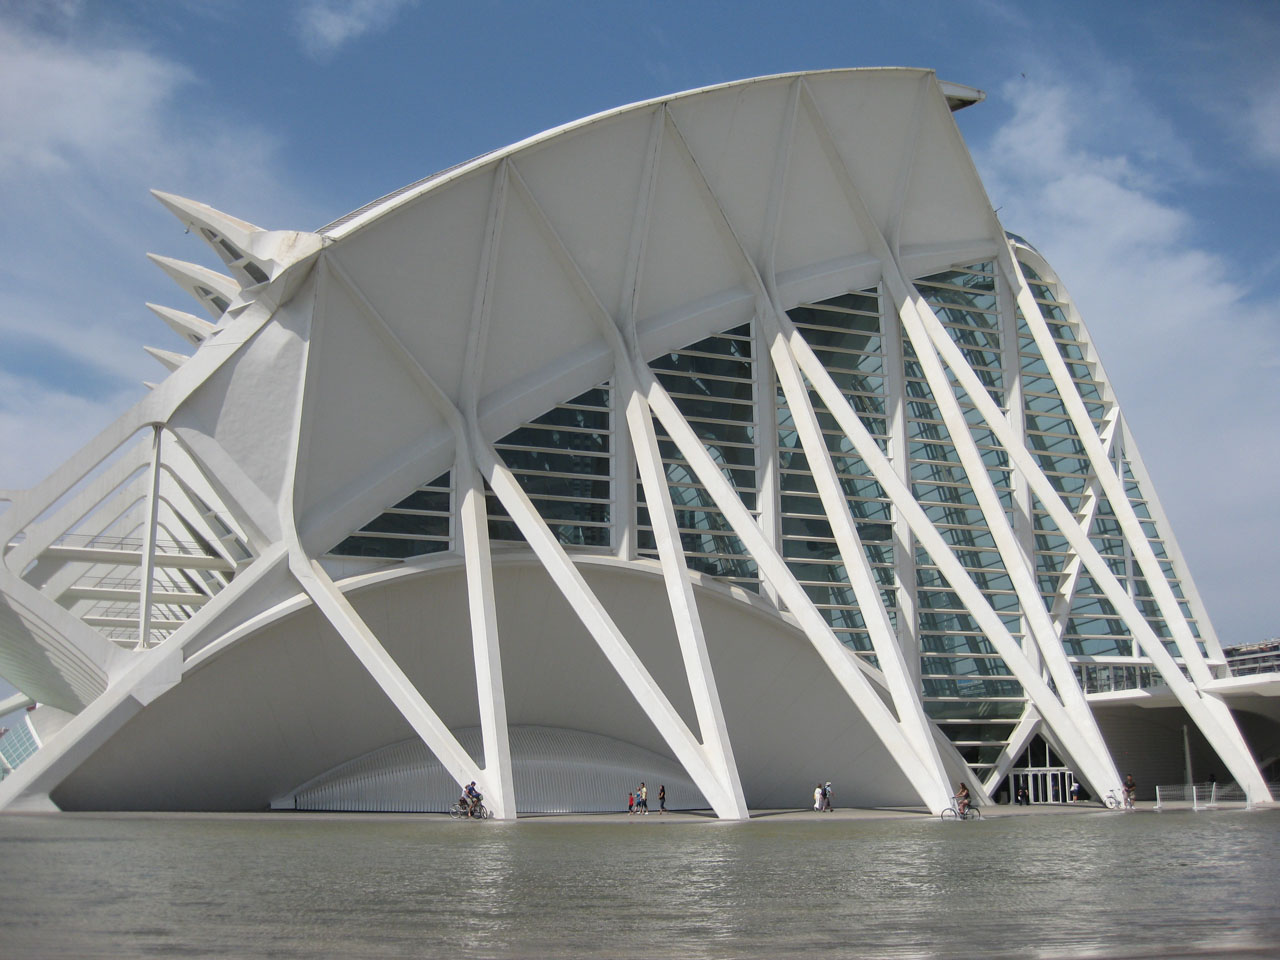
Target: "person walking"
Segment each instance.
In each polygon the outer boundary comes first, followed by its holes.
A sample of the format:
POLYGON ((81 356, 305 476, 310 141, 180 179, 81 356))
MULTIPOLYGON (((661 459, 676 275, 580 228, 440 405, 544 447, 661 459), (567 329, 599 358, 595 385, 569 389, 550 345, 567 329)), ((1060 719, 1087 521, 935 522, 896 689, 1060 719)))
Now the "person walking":
POLYGON ((831 813, 834 809, 833 798, 834 800, 834 792, 831 782, 827 781, 824 785, 824 810, 831 813))
POLYGON ((815 811, 820 812, 823 808, 823 787, 822 783, 818 783, 815 788, 813 796, 813 807, 815 811))
POLYGON ((644 815, 648 815, 647 796, 647 788, 644 782, 641 782, 637 801, 637 808, 641 808, 644 815))
POLYGON ((633 815, 635 811, 635 793, 629 790, 628 799, 628 811, 629 815, 633 815))
POLYGON ((663 815, 666 811, 666 798, 665 785, 660 784, 658 795, 660 806, 659 813, 663 815))

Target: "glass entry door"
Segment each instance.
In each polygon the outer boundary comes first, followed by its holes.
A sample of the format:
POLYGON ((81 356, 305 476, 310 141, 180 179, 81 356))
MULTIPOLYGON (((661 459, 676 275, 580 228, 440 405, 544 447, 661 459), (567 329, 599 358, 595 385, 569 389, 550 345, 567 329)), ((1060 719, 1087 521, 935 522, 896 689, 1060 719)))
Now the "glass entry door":
POLYGON ((1064 764, 1049 745, 1040 735, 1035 735, 1010 772, 1015 800, 1022 795, 1021 791, 1026 790, 1025 798, 1029 803, 1038 804, 1065 803, 1072 800, 1076 782, 1073 771, 1064 764))
POLYGON ((1074 772, 1066 768, 1053 768, 1029 769, 1023 768, 1014 771, 1012 777, 1016 797, 1019 790, 1026 789, 1029 803, 1065 803, 1072 799, 1072 791, 1075 784, 1074 772))

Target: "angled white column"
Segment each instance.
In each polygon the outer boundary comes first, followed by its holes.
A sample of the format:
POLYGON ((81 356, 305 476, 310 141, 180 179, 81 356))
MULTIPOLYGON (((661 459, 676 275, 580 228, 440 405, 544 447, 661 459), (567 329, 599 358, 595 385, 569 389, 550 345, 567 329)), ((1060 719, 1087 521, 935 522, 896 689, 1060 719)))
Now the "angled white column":
MULTIPOLYGON (((910 474, 907 397, 901 334, 896 318, 896 311, 884 309, 884 303, 891 300, 883 291, 881 283, 880 335, 885 362, 886 412, 889 427, 888 448, 889 460, 895 465, 898 478, 904 486, 910 486, 910 474)), ((916 542, 896 500, 890 499, 895 573, 899 614, 897 628, 899 641, 914 687, 921 689, 921 647, 917 593, 916 542)))
MULTIPOLYGON (((310 385, 304 381, 295 412, 294 452, 279 506, 280 518, 291 573, 375 682, 453 778, 461 785, 474 780, 491 799, 497 786, 473 760, 369 628, 317 560, 307 555, 298 533, 294 504, 299 484, 297 475, 298 457, 310 429, 307 400, 310 385)), ((323 280, 342 283, 366 312, 372 331, 394 347, 397 355, 423 387, 428 399, 434 399, 435 386, 360 291, 338 264, 322 259, 323 280)), ((324 317, 318 310, 313 320, 312 340, 322 332, 324 317)), ((309 382, 311 357, 309 349, 303 375, 309 382)), ((459 420, 456 410, 449 405, 455 420, 459 420)))
POLYGON ((1097 761, 1060 701, 1041 677, 1039 668, 1030 663, 1018 644, 912 495, 831 378, 798 331, 791 325, 788 335, 790 345, 799 365, 872 473, 894 502, 900 505, 902 517, 933 560, 1042 715, 1056 728, 1066 732, 1062 739, 1071 743, 1071 755, 1080 762, 1082 775, 1091 783, 1105 783, 1109 764, 1097 761))
POLYGON ((1039 713, 1030 705, 1010 735, 987 778, 983 783, 983 788, 989 797, 993 797, 995 791, 1010 771, 1035 734, 1039 731, 1042 723, 1039 713))
POLYGON ((332 627, 336 630, 367 672, 453 778, 461 784, 474 779, 488 796, 494 791, 485 773, 473 760, 395 662, 317 561, 306 556, 295 536, 289 536, 289 568, 297 581, 332 627))
POLYGON ((457 508, 466 570, 471 631, 486 771, 489 781, 487 798, 495 819, 515 819, 517 814, 511 759, 505 695, 501 665, 496 607, 488 530, 488 518, 482 481, 466 444, 459 444, 455 468, 459 475, 456 489, 459 503, 457 508))
POLYGON ((634 378, 619 365, 617 377, 619 388, 627 391, 627 421, 645 494, 645 499, 664 577, 677 637, 695 708, 703 749, 723 785, 732 819, 745 819, 749 816, 707 648, 703 626, 694 595, 690 578, 649 408, 636 388, 634 378))
MULTIPOLYGON (((685 766, 721 818, 742 819, 748 814, 690 582, 649 411, 637 391, 629 357, 637 349, 634 338, 635 297, 643 267, 645 232, 633 229, 623 319, 616 322, 592 289, 514 164, 509 165, 510 179, 537 220, 548 247, 615 352, 615 389, 627 398, 628 435, 646 495, 685 671, 699 724, 702 743, 693 738, 678 715, 669 718, 665 713, 672 709, 612 622, 588 621, 575 606, 580 618, 619 672, 653 721, 682 761, 679 749, 690 749, 682 740, 687 734, 702 765, 696 769, 685 766), (699 779, 703 768, 715 778, 714 790, 709 792, 699 779)), ((518 511, 538 532, 540 557, 556 579, 546 557, 554 557, 556 566, 569 565, 557 582, 570 600, 591 593, 554 536, 513 479, 506 484, 515 504, 502 501, 515 520, 518 511)), ((653 179, 652 165, 644 178, 636 219, 647 222, 653 179)), ((648 163, 656 165, 657 151, 652 130, 648 163)), ((495 475, 511 475, 486 446, 495 463, 495 475)), ((491 486, 498 492, 493 476, 486 474, 491 486)), ((522 525, 521 530, 533 546, 534 542, 522 525)))
MULTIPOLYGON (((1025 404, 1020 371, 1020 353, 1015 301, 1009 283, 997 270, 995 283, 1000 345, 1000 367, 1007 372, 1002 383, 1005 394, 1004 408, 1011 410, 1023 410, 1025 404)), ((1030 490, 1025 481, 1014 471, 1010 471, 1011 487, 1013 536, 1020 554, 1030 569, 1032 579, 1039 589, 1039 573, 1036 563, 1033 500, 1030 490)), ((1034 628, 1025 611, 1020 618, 1020 629, 1024 638, 1023 649, 1032 665, 1040 666, 1039 644, 1034 641, 1034 628)), ((1025 425, 1023 416, 1010 420, 1021 442, 1025 445, 1025 425)))
MULTIPOLYGON (((1124 480, 1113 468, 1081 398, 1010 245, 1007 240, 1000 244, 999 261, 1015 286, 1019 306, 1079 436, 1094 471, 1191 676, 1189 684, 1128 594, 1123 589, 1099 556, 1095 564, 1101 567, 1106 576, 1094 575, 1094 563, 1089 568, 1136 635, 1142 647, 1235 778, 1251 799, 1270 800, 1270 791, 1224 700, 1203 687, 1214 680, 1124 488, 1124 480), (1122 604, 1113 599, 1112 593, 1124 598, 1122 604)), ((1072 531, 1085 533, 1083 557, 1097 556, 1085 531, 1072 531)))
MULTIPOLYGON (((703 750, 721 781, 732 817, 745 820, 749 815, 714 675, 670 493, 670 489, 653 426, 653 416, 639 389, 632 369, 643 361, 638 342, 636 321, 660 156, 666 121, 666 106, 657 109, 652 118, 629 244, 624 285, 617 319, 610 322, 602 302, 591 290, 592 307, 615 352, 615 405, 625 403, 628 430, 617 446, 627 449, 631 458, 619 461, 619 474, 625 464, 628 478, 633 468, 638 472, 643 488, 686 675, 695 708, 703 750)), ((628 483, 628 497, 617 500, 630 508, 624 524, 629 532, 635 527, 634 482, 628 483)), ((584 287, 587 283, 565 248, 560 244, 562 256, 569 261, 584 287)))
POLYGON ((757 563, 762 576, 770 581, 799 623, 811 645, 878 736, 921 799, 936 814, 951 800, 944 785, 938 781, 936 772, 922 761, 913 745, 855 661, 856 657, 842 644, 751 515, 660 384, 651 376, 643 379, 649 404, 701 483, 757 563))
POLYGON ((1066 731, 1058 732, 1062 745, 1091 787, 1099 794, 1120 787, 1120 779, 1103 738, 1064 653, 1042 597, 1032 564, 1019 545, 941 362, 920 320, 923 314, 935 315, 895 264, 887 267, 892 278, 890 284, 900 302, 900 319, 928 383, 981 510, 1030 627, 1030 636, 1056 685, 1059 699, 1093 755, 1092 762, 1081 755, 1078 742, 1066 731))
MULTIPOLYGON (((784 328, 803 369, 818 390, 829 409, 836 413, 849 438, 882 485, 897 490, 912 528, 1018 680, 1077 765, 1083 777, 1097 789, 1119 787, 1119 777, 1069 668, 1063 678, 1069 681, 1061 700, 1050 690, 961 565, 914 500, 909 489, 894 474, 879 449, 798 332, 784 318, 784 328)), ((1045 612, 1034 577, 1022 557, 953 393, 931 350, 926 350, 920 358, 933 393, 991 530, 1026 610, 1045 612)), ((832 160, 852 216, 880 260, 885 281, 898 307, 899 322, 919 353, 923 337, 918 322, 921 300, 909 283, 857 187, 854 176, 835 147, 828 126, 817 105, 802 84, 803 98, 824 149, 832 160)), ((1057 671, 1061 674, 1065 658, 1059 657, 1057 671)), ((984 385, 976 389, 990 402, 984 385)), ((923 310, 936 321, 926 304, 923 310)))
POLYGON ((342 285, 360 307, 373 329, 419 386, 425 398, 450 424, 456 443, 455 471, 454 488, 460 505, 457 511, 468 577, 468 595, 483 740, 486 752, 485 768, 479 768, 400 671, 382 649, 352 609, 343 621, 344 639, 357 643, 381 674, 371 673, 381 686, 385 679, 394 682, 383 689, 401 698, 397 704, 428 747, 461 786, 474 779, 490 799, 495 817, 512 820, 517 816, 496 625, 496 606, 492 589, 492 573, 482 487, 478 501, 467 497, 477 483, 475 459, 471 452, 467 426, 460 411, 429 375, 338 261, 327 258, 323 261, 327 275, 342 285), (404 683, 394 683, 398 672, 404 683))
MULTIPOLYGON (((1198 724, 1236 778, 1256 799, 1270 795, 1233 722, 1228 733, 1222 720, 1184 676, 1110 570, 1025 446, 1021 446, 1003 411, 996 405, 965 361, 961 351, 930 311, 919 316, 937 352, 946 362, 1010 457, 1011 465, 1025 477, 1041 503, 1123 619, 1127 621, 1141 645, 1177 697, 1198 724)), ((1064 404, 1072 397, 1079 414, 1088 416, 1073 386, 1070 391, 1062 392, 1064 404)), ((1014 258, 1006 245, 1000 261, 1003 269, 1017 271, 1009 262, 1014 258)), ((1040 314, 1032 297, 1024 305, 1022 293, 1018 300, 1025 317, 1029 308, 1040 314)), ((1057 351, 1050 337, 1049 344, 1055 355, 1057 351)), ((1047 713, 1045 718, 1056 727, 1047 713)))
MULTIPOLYGON (((910 764, 900 764, 926 804, 941 809, 950 799, 939 755, 917 695, 906 678, 904 664, 875 583, 805 391, 778 331, 772 261, 777 223, 780 215, 788 156, 800 86, 793 83, 789 107, 777 149, 766 214, 766 262, 763 276, 749 256, 672 117, 666 117, 672 142, 698 174, 696 182, 731 255, 735 257, 743 277, 756 294, 758 323, 771 343, 769 354, 785 391, 789 383, 788 402, 796 421, 808 419, 806 452, 833 528, 841 527, 838 538, 847 573, 861 604, 871 604, 863 610, 878 656, 883 651, 882 671, 890 678, 889 688, 898 716, 885 712, 912 753, 910 764)), ((877 697, 874 708, 866 699, 865 678, 856 670, 848 671, 848 653, 791 572, 773 542, 753 523, 750 537, 744 534, 735 519, 746 507, 716 469, 714 485, 704 474, 708 455, 681 417, 683 443, 663 413, 657 410, 666 428, 759 566, 770 589, 806 624, 806 634, 833 673, 882 738, 883 704, 877 697), (697 443, 697 458, 688 448, 697 443), (727 509, 722 498, 733 502, 727 509)), ((652 404, 659 393, 667 405, 674 406, 646 367, 641 375, 652 404)))
POLYGON ((487 343, 496 253, 501 236, 507 189, 507 163, 499 164, 492 189, 468 336, 461 400, 462 423, 455 428, 458 507, 467 577, 470 621, 486 773, 489 780, 491 806, 497 819, 515 819, 517 814, 503 678, 484 487, 471 450, 470 432, 478 432, 478 386, 483 380, 485 347, 487 343))
POLYGON ((1164 573, 1128 497, 1123 480, 1116 471, 1094 426, 1019 264, 1006 243, 1002 247, 1002 263, 1006 262, 1016 289, 1019 307, 1082 443, 1089 461, 1157 604, 1193 680, 1200 687, 1213 679, 1164 573))
MULTIPOLYGON (((766 340, 756 322, 753 326, 753 384, 756 437, 758 491, 757 500, 758 524, 775 549, 782 550, 781 483, 778 410, 773 363, 766 340)), ((779 599, 772 585, 761 582, 762 595, 778 607, 779 599)))
POLYGON ((628 643, 622 633, 522 490, 519 484, 494 451, 479 437, 473 437, 478 461, 485 478, 552 579, 608 660, 614 670, 718 815, 723 818, 736 819, 738 812, 734 799, 729 795, 698 741, 628 643))
POLYGON ((882 594, 859 536, 800 373, 776 324, 768 324, 775 329, 771 354, 781 384, 842 560, 895 708, 899 725, 922 761, 945 788, 946 776, 918 690, 913 681, 884 604, 882 594))
MULTIPOLYGON (((1083 563, 1079 555, 1071 555, 1064 565, 1050 611, 1050 615, 1059 644, 1065 636, 1083 568, 1083 563)), ((1078 515, 1080 529, 1090 530, 1100 503, 1100 489, 1096 477, 1088 482, 1082 495, 1082 502, 1078 515)), ((1104 431, 1104 444, 1109 454, 1117 432, 1113 418, 1104 431)), ((1129 649, 1134 653, 1132 642, 1129 649)))
MULTIPOLYGON (((1176 535, 1160 501, 1158 493, 1138 449, 1136 440, 1129 429, 1122 411, 1117 407, 1115 416, 1117 437, 1114 446, 1123 452, 1131 472, 1140 489, 1151 519, 1161 533, 1167 555, 1166 560, 1177 570, 1181 570, 1180 585, 1188 610, 1188 617, 1195 619, 1209 660, 1224 660, 1221 644, 1177 541, 1176 535)), ((1119 459, 1113 456, 1114 469, 1118 472, 1123 468, 1119 459)))
POLYGON ((635 560, 637 555, 636 516, 636 471, 635 454, 627 424, 627 410, 629 399, 615 383, 610 396, 610 413, 611 435, 613 443, 611 460, 613 497, 610 530, 615 554, 620 560, 635 560))
MULTIPOLYGON (((896 711, 898 723, 923 765, 932 772, 943 793, 948 791, 946 774, 922 701, 885 606, 883 596, 863 546, 809 396, 809 392, 783 334, 779 319, 784 313, 777 287, 776 254, 778 225, 785 203, 785 187, 795 126, 803 89, 800 80, 791 84, 788 106, 777 147, 765 218, 764 264, 754 274, 760 293, 757 314, 762 339, 769 340, 769 354, 834 537, 848 578, 896 711)), ((749 261, 746 250, 725 216, 724 227, 732 235, 742 259, 749 261)))
POLYGON ((139 631, 137 645, 138 649, 146 649, 150 644, 152 609, 153 580, 155 561, 156 526, 159 496, 163 428, 161 424, 153 424, 153 430, 151 458, 139 588, 139 631))

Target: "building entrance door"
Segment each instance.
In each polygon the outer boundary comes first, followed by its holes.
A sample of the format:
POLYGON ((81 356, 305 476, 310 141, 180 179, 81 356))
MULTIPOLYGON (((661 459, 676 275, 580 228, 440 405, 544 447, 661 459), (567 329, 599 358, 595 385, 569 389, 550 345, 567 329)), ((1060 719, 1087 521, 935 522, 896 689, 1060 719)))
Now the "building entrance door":
POLYGON ((1071 799, 1075 780, 1073 772, 1066 768, 1038 769, 1024 769, 1013 772, 1013 786, 1016 797, 1018 790, 1025 788, 1030 803, 1064 803, 1071 799))
POLYGON ((1034 804, 1065 803, 1071 800, 1076 782, 1073 771, 1063 764, 1054 751, 1041 736, 1036 734, 1010 772, 1010 778, 1013 788, 1013 797, 1018 797, 1021 790, 1025 789, 1027 799, 1034 804))

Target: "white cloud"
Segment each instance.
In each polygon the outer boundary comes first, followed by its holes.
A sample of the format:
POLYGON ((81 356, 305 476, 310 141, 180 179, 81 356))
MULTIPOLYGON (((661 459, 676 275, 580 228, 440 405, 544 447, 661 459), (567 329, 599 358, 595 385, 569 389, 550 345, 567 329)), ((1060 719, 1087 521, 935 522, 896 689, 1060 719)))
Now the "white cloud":
POLYGON ((139 146, 153 148, 164 145, 157 129, 158 109, 187 78, 184 70, 136 50, 82 50, 32 34, 0 28, 0 158, 0 175, 8 178, 26 171, 66 172, 89 159, 112 168, 135 160, 139 146))
POLYGON ((196 238, 183 238, 181 227, 147 193, 154 186, 203 200, 255 221, 257 208, 268 207, 267 227, 304 227, 320 221, 276 172, 277 139, 252 121, 211 110, 209 89, 186 68, 114 33, 109 37, 83 34, 81 23, 63 24, 55 34, 0 21, 0 183, 4 184, 5 216, 0 219, 0 434, 0 487, 29 487, 141 395, 140 380, 160 380, 165 372, 141 350, 145 343, 189 353, 189 348, 144 308, 144 301, 168 302, 193 311, 196 306, 143 257, 147 249, 221 266, 196 238))
POLYGON ((305 0, 298 14, 297 20, 300 39, 305 50, 313 57, 322 57, 332 53, 348 42, 388 25, 403 8, 414 4, 417 0, 305 0))
POLYGON ((1128 111, 1140 118, 1150 110, 1138 98, 1123 104, 1063 83, 1016 83, 1002 91, 1014 108, 1013 116, 976 158, 1004 225, 1036 245, 1056 269, 1086 322, 1216 627, 1225 641, 1244 642, 1275 633, 1267 559, 1279 540, 1280 453, 1273 440, 1280 419, 1280 310, 1272 303, 1255 303, 1228 258, 1197 241, 1199 223, 1171 189, 1180 170, 1144 155, 1142 130, 1151 128, 1149 117, 1124 138, 1128 111), (1104 148, 1094 137, 1099 123, 1113 132, 1104 148))
POLYGON ((1272 163, 1280 163, 1280 100, 1277 96, 1275 78, 1267 85, 1267 89, 1256 91, 1251 98, 1243 114, 1249 140, 1258 154, 1264 159, 1272 163))
POLYGON ((0 490, 20 490, 32 486, 65 461, 89 439, 115 420, 139 399, 143 389, 122 389, 100 397, 86 398, 36 380, 16 376, 0 371, 0 449, 7 453, 0 463, 0 490))

